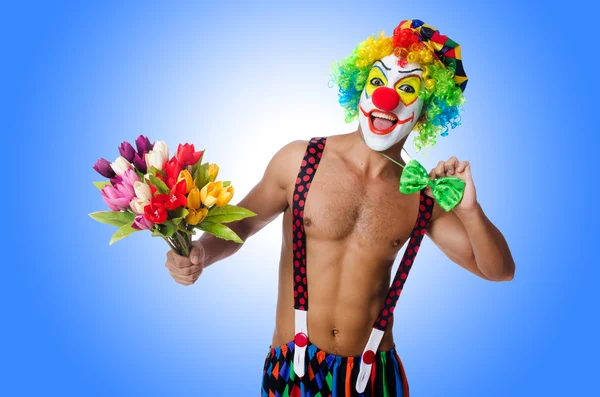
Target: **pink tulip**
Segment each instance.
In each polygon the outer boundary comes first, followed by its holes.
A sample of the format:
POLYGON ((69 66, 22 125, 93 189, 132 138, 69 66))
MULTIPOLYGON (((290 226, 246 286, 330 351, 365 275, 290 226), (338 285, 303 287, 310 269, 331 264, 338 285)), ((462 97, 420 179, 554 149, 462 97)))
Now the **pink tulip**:
POLYGON ((131 225, 133 229, 140 230, 145 230, 150 229, 155 225, 150 221, 143 215, 139 215, 134 218, 134 221, 132 225, 131 225))
POLYGON ((123 182, 121 183, 126 184, 128 188, 131 188, 135 195, 134 187, 135 183, 136 182, 140 182, 140 178, 136 172, 132 169, 127 169, 122 176, 123 182))
POLYGON ((101 191, 101 195, 103 199, 109 208, 114 211, 119 211, 127 209, 129 206, 129 204, 133 197, 132 191, 130 192, 128 188, 121 183, 114 185, 107 185, 103 187, 101 191))
POLYGON ((102 189, 101 194, 105 202, 111 210, 116 211, 125 210, 129 207, 130 203, 136 196, 134 188, 135 183, 141 180, 134 170, 130 169, 126 169, 122 176, 122 181, 118 182, 113 185, 107 185, 102 189))

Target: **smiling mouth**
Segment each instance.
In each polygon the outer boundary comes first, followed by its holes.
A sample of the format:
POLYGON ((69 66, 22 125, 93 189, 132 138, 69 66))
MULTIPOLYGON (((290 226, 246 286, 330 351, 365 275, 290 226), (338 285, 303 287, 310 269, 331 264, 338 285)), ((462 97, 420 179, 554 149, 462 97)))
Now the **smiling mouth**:
POLYGON ((368 113, 364 111, 361 106, 360 110, 364 113, 363 114, 369 119, 369 126, 372 133, 379 135, 385 135, 390 133, 399 124, 403 124, 410 121, 414 121, 414 113, 408 118, 400 121, 394 113, 382 111, 377 109, 372 110, 368 113))

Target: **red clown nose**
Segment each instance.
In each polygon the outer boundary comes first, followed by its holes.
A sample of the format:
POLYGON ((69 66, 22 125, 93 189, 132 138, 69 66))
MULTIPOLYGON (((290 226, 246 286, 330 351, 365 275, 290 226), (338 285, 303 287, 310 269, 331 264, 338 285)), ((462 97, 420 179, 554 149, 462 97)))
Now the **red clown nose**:
POLYGON ((388 111, 392 111, 399 105, 400 98, 396 91, 388 87, 378 87, 374 92, 372 96, 373 104, 377 107, 382 110, 388 111))

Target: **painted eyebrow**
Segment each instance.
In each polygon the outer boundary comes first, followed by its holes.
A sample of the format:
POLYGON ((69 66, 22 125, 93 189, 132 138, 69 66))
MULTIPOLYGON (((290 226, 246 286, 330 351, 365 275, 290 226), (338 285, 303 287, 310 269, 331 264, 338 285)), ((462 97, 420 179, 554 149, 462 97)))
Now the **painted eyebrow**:
POLYGON ((391 69, 392 68, 388 68, 381 60, 377 60, 376 62, 380 62, 386 70, 390 71, 391 69))
POLYGON ((387 75, 386 74, 379 66, 376 65, 373 67, 379 69, 384 76, 385 76, 386 80, 388 79, 387 75))
POLYGON ((420 68, 415 68, 415 69, 407 71, 402 71, 400 70, 397 72, 402 73, 410 73, 418 70, 422 71, 422 69, 420 68))

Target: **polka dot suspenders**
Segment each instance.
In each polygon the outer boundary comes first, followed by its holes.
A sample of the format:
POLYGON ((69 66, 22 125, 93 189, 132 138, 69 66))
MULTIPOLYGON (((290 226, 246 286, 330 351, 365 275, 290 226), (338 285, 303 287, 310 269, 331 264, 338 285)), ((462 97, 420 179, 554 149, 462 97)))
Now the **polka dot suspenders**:
POLYGON ((417 254, 431 216, 433 208, 433 199, 425 194, 423 188, 420 192, 420 201, 417 219, 412 230, 408 244, 391 285, 385 301, 373 326, 370 337, 363 352, 360 366, 360 370, 357 381, 356 389, 360 394, 365 390, 371 370, 371 366, 375 359, 375 354, 381 342, 386 327, 389 323, 393 314, 396 304, 417 254))
MULTIPOLYGON (((326 137, 310 139, 297 178, 293 198, 293 247, 295 328, 294 371, 300 377, 304 376, 306 348, 308 344, 307 314, 308 306, 308 294, 306 272, 306 242, 303 217, 304 213, 304 207, 312 180, 318 168, 326 142, 326 137)), ((433 206, 433 199, 425 194, 423 188, 420 192, 420 202, 418 216, 412 231, 410 239, 384 303, 373 326, 368 342, 363 352, 356 386, 356 390, 361 393, 365 390, 377 350, 384 334, 385 328, 389 323, 393 314, 395 306, 419 249, 422 240, 426 232, 426 228, 431 217, 433 206)))
POLYGON ((308 343, 307 314, 308 306, 308 297, 306 271, 306 243, 303 218, 305 201, 313 178, 318 167, 326 141, 326 137, 321 138, 312 138, 309 143, 302 162, 295 186, 293 198, 293 262, 295 322, 294 353, 294 371, 300 377, 304 376, 306 347, 308 343))

